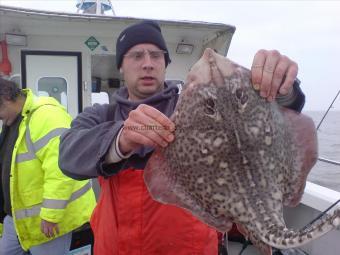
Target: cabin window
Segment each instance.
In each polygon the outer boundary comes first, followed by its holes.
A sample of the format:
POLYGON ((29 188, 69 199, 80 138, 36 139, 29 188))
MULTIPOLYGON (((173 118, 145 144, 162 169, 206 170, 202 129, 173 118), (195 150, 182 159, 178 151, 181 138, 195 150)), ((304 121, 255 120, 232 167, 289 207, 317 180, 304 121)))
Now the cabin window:
POLYGON ((53 97, 63 105, 66 109, 68 108, 67 101, 67 82, 64 78, 60 77, 43 77, 39 79, 37 91, 39 96, 48 96, 53 97))

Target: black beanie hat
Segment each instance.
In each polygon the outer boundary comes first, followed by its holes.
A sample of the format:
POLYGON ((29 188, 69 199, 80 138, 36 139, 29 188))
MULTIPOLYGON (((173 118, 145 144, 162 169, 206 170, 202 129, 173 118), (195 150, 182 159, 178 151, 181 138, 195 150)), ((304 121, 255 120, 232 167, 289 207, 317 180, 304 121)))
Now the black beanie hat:
POLYGON ((166 52, 165 57, 165 65, 167 66, 171 61, 167 47, 159 26, 156 22, 147 20, 149 21, 143 21, 139 23, 132 25, 128 27, 122 31, 117 39, 116 46, 116 65, 118 70, 121 66, 123 57, 129 49, 138 44, 145 43, 150 43, 155 45, 166 52))

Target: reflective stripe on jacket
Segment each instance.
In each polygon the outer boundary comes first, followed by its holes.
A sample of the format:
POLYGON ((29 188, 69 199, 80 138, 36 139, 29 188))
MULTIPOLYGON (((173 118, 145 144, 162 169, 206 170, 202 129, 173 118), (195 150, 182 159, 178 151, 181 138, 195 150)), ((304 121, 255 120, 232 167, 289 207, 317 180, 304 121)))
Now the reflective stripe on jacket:
POLYGON ((88 221, 95 205, 95 198, 90 181, 76 181, 64 175, 59 168, 58 164, 59 146, 59 138, 62 132, 68 128, 71 122, 71 118, 60 104, 55 99, 47 97, 35 97, 30 90, 23 90, 27 97, 22 112, 23 118, 19 127, 19 132, 12 155, 10 185, 10 191, 12 210, 12 215, 19 240, 24 250, 28 249, 32 246, 51 240, 44 235, 40 229, 41 219, 59 224, 60 235, 70 232, 88 221))
POLYGON ((122 171, 117 174, 106 179, 99 177, 99 181, 101 186, 101 192, 99 200, 91 219, 91 226, 93 230, 95 239, 94 250, 94 255, 186 255, 190 254, 201 255, 216 255, 218 246, 216 231, 202 223, 187 212, 174 206, 161 204, 153 200, 150 196, 144 183, 143 175, 144 171, 140 170, 127 169, 122 171))

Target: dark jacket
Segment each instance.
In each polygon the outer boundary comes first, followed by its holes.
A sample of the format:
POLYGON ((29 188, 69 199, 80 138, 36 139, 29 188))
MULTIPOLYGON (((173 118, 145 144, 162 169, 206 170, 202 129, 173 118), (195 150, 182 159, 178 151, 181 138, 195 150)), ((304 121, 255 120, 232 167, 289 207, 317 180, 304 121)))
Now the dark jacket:
MULTIPOLYGON (((129 158, 113 164, 104 164, 105 156, 128 115, 130 111, 137 108, 139 104, 146 104, 154 107, 169 117, 174 111, 178 98, 178 89, 176 85, 169 85, 161 92, 147 99, 136 102, 129 101, 126 87, 121 88, 115 96, 116 104, 112 105, 107 104, 101 105, 97 104, 87 108, 74 119, 69 130, 63 133, 60 144, 59 166, 64 173, 68 176, 79 180, 103 176, 107 177, 119 172, 120 170, 130 168, 143 169, 148 159, 152 152, 152 148, 148 148, 144 147, 136 152, 129 158)), ((283 97, 278 100, 279 104, 286 107, 300 112, 305 102, 305 97, 300 88, 298 83, 295 82, 293 94, 288 98, 283 97)))

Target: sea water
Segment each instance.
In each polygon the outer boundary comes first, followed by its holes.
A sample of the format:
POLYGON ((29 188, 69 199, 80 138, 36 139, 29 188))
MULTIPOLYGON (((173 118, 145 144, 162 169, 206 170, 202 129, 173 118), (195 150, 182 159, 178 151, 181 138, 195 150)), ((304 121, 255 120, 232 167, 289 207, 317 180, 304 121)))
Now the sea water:
MULTIPOLYGON (((319 157, 320 157, 340 162, 340 111, 335 111, 331 109, 326 116, 319 128, 317 132, 318 137, 319 157)), ((316 164, 311 171, 307 180, 320 185, 340 192, 340 166, 335 165, 328 163, 323 162, 318 160, 316 164)), ((302 112, 312 118, 316 126, 319 124, 325 112, 317 111, 306 111, 302 112)))

